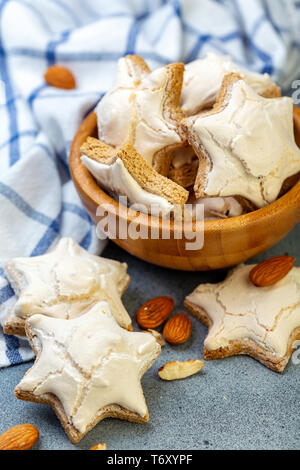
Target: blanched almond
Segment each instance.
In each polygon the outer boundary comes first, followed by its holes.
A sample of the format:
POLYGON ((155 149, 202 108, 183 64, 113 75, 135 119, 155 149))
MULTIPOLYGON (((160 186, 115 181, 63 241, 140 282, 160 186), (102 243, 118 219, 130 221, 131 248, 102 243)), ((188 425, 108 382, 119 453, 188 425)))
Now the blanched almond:
POLYGON ((181 362, 177 361, 170 362, 166 364, 159 369, 158 374, 161 379, 169 381, 174 380, 183 379, 190 376, 195 374, 201 370, 204 366, 204 362, 198 359, 197 360, 193 360, 181 362))
POLYGON ((152 329, 148 329, 147 331, 152 334, 158 343, 159 344, 162 346, 166 345, 165 344, 165 340, 164 342, 162 335, 157 331, 152 329))

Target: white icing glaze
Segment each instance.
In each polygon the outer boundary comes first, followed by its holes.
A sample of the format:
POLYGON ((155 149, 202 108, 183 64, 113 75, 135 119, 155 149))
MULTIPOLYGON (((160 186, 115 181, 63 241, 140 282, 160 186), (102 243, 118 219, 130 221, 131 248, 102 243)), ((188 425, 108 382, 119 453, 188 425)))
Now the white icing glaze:
POLYGON ((223 197, 210 198, 199 198, 194 205, 194 211, 197 211, 197 206, 204 204, 204 212, 205 220, 213 220, 223 218, 228 218, 240 216, 243 212, 243 208, 235 198, 231 197, 222 198, 223 197))
POLYGON ((147 414, 147 408, 140 383, 141 376, 159 353, 160 347, 153 336, 149 333, 139 333, 129 332, 119 327, 111 314, 109 305, 105 302, 100 302, 92 307, 85 315, 69 321, 51 318, 41 315, 35 315, 28 320, 34 339, 35 346, 40 352, 40 356, 33 366, 19 384, 19 388, 24 391, 31 392, 38 397, 51 392, 60 400, 68 419, 77 430, 83 434, 106 406, 116 404, 143 417, 147 414))
POLYGON ((115 88, 102 99, 96 108, 98 124, 98 134, 101 141, 113 146, 120 146, 131 140, 130 134, 132 129, 134 130, 133 145, 151 166, 154 154, 166 147, 181 142, 175 125, 170 121, 166 121, 163 112, 163 105, 166 94, 166 85, 168 81, 168 75, 165 67, 159 68, 150 74, 146 74, 139 80, 134 80, 130 71, 132 65, 130 60, 123 58, 118 62, 118 73, 115 88))
POLYGON ((245 70, 234 63, 231 57, 218 55, 210 52, 204 59, 199 59, 186 65, 182 93, 182 109, 188 116, 196 114, 203 109, 211 107, 216 101, 224 76, 229 73, 237 73, 259 94, 263 93, 272 83, 269 75, 252 72, 245 70))
POLYGON ((92 255, 82 248, 73 240, 69 238, 62 238, 53 250, 45 255, 26 258, 16 258, 8 262, 5 267, 5 272, 8 278, 16 289, 18 294, 18 299, 14 308, 14 315, 24 319, 38 313, 58 318, 73 318, 79 316, 93 303, 98 300, 110 300, 112 311, 116 319, 122 326, 127 327, 131 324, 130 318, 121 301, 121 296, 129 278, 126 273, 127 265, 111 260, 92 255))
POLYGON ((226 196, 241 195, 253 202, 256 206, 261 207, 274 201, 278 196, 285 179, 299 172, 300 168, 300 151, 295 142, 293 123, 293 103, 290 98, 266 99, 259 96, 244 81, 240 80, 233 85, 228 105, 220 113, 208 115, 200 115, 194 123, 193 128, 211 159, 213 164, 212 169, 208 175, 205 191, 208 196, 226 196))
POLYGON ((146 191, 138 183, 130 174, 124 165, 121 159, 117 158, 115 162, 111 165, 106 165, 98 162, 84 155, 81 158, 82 163, 86 166, 96 179, 101 187, 114 194, 114 195, 127 196, 129 203, 134 206, 137 210, 142 208, 141 205, 145 206, 148 210, 152 209, 152 215, 166 217, 170 212, 174 210, 174 206, 164 198, 146 191))
POLYGON ((223 283, 215 284, 202 284, 193 293, 188 296, 187 300, 202 308, 207 312, 213 323, 204 344, 209 351, 228 346, 230 341, 251 340, 269 352, 279 357, 284 357, 286 353, 290 335, 295 328, 300 327, 300 268, 293 268, 285 278, 271 287, 261 288, 256 287, 249 281, 249 274, 254 265, 241 265, 234 270, 223 283))

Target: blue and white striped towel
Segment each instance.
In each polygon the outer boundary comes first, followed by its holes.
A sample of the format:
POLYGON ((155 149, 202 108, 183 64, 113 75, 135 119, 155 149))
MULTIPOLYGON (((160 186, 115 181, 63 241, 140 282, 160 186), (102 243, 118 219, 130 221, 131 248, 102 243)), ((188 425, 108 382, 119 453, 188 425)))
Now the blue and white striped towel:
MULTIPOLYGON (((152 68, 175 61, 191 61, 211 51, 233 55, 236 61, 256 71, 269 72, 289 93, 292 81, 300 77, 300 3, 293 0, 69 0, 0 0, 0 107, 0 321, 4 319, 15 299, 3 273, 3 263, 10 257, 43 254, 61 236, 71 236, 92 252, 99 253, 101 248, 90 220, 82 207, 71 181, 68 166, 68 158, 70 143, 79 124, 112 84, 118 58, 126 54, 141 54, 152 68), (47 86, 42 79, 45 69, 56 62, 65 65, 74 73, 77 83, 76 90, 64 91, 47 86)), ((29 360, 33 355, 25 339, 5 336, 0 330, 0 367, 29 360)))

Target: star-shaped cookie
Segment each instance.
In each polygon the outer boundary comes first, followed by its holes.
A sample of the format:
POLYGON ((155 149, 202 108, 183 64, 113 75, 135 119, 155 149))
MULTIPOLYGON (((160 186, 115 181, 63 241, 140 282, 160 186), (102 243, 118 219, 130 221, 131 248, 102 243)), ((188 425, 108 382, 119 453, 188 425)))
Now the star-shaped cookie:
POLYGON ((147 422, 149 418, 147 407, 140 382, 141 378, 158 356, 161 348, 151 333, 141 333, 129 332, 118 325, 113 316, 108 302, 98 302, 86 313, 80 317, 70 320, 51 318, 41 315, 34 315, 26 321, 26 332, 37 358, 32 368, 28 371, 14 391, 18 399, 51 405, 59 418, 71 442, 76 443, 101 420, 107 417, 113 417, 135 422, 147 422))
POLYGON ((67 319, 79 316, 92 304, 100 300, 106 300, 110 303, 113 315, 121 326, 125 328, 132 328, 130 318, 121 301, 121 297, 128 285, 130 279, 126 271, 128 265, 111 260, 92 255, 82 248, 73 240, 69 238, 62 238, 53 250, 42 256, 23 258, 16 258, 6 263, 5 268, 5 273, 17 296, 17 300, 4 325, 5 334, 15 334, 24 335, 25 320, 35 314, 42 314, 52 317, 67 319))
POLYGON ((283 372, 293 351, 293 345, 300 337, 300 268, 293 268, 284 279, 269 287, 255 287, 248 277, 254 265, 240 265, 229 274, 225 281, 218 284, 204 284, 197 287, 185 300, 185 308, 203 323, 209 327, 209 331, 204 343, 204 359, 215 359, 240 354, 248 354, 269 368, 277 372, 283 372))
POLYGON ((268 74, 261 74, 244 69, 235 63, 230 56, 224 56, 213 53, 208 53, 206 57, 188 63, 185 67, 184 79, 182 91, 181 102, 182 109, 187 116, 195 115, 202 110, 212 107, 216 101, 224 76, 231 73, 237 73, 260 95, 266 98, 275 98, 281 96, 281 89, 273 82, 268 74))
POLYGON ((275 201, 279 195, 284 182, 290 177, 300 172, 300 151, 295 142, 293 122, 293 101, 287 97, 271 99, 261 97, 243 80, 236 73, 225 76, 217 102, 212 111, 203 113, 183 120, 183 128, 187 135, 190 143, 199 157, 199 167, 194 189, 197 197, 240 196, 246 199, 259 208, 275 201))
POLYGON ((81 161, 95 177, 101 187, 108 191, 114 196, 126 196, 130 205, 140 211, 154 215, 164 217, 168 216, 172 213, 176 219, 177 214, 181 221, 184 206, 189 196, 189 192, 179 185, 155 171, 133 147, 129 143, 117 149, 113 148, 93 137, 88 137, 86 141, 81 147, 82 156, 81 161))
POLYGON ((183 115, 179 105, 183 79, 184 67, 182 63, 171 64, 151 72, 144 60, 138 56, 127 56, 119 60, 117 78, 114 88, 101 100, 96 109, 98 124, 98 138, 110 146, 119 147, 127 143, 132 145, 153 168, 162 175, 167 176, 172 156, 174 152, 183 146, 183 142, 179 132, 179 125, 183 115))

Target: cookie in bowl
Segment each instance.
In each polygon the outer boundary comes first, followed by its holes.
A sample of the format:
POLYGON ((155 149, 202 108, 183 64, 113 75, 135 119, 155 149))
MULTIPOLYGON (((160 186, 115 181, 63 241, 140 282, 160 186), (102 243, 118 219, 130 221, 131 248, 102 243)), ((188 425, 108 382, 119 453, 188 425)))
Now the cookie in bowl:
POLYGON ((211 108, 215 103, 225 75, 232 73, 237 73, 255 91, 262 96, 269 98, 276 98, 281 96, 281 90, 271 79, 267 73, 262 74, 250 71, 243 68, 236 64, 230 56, 224 56, 210 52, 205 58, 195 60, 186 65, 181 100, 181 105, 184 112, 187 116, 195 115, 204 109, 211 108))
POLYGON ((197 198, 206 197, 215 197, 238 196, 250 201, 256 208, 261 208, 273 202, 277 199, 286 180, 300 171, 300 150, 295 141, 293 122, 293 101, 287 97, 272 99, 261 97, 237 74, 230 74, 224 78, 217 102, 212 110, 183 120, 182 127, 199 158, 199 167, 194 189, 197 198))
POLYGON ((171 64, 151 72, 145 61, 140 56, 127 56, 119 60, 116 82, 114 88, 104 96, 96 108, 99 140, 114 147, 119 147, 129 142, 157 172, 166 176, 168 173, 172 156, 175 151, 183 147, 184 143, 179 131, 180 120, 184 117, 180 107, 180 99, 183 79, 184 67, 182 63, 171 64))
POLYGON ((81 161, 89 170, 103 188, 116 197, 119 196, 126 196, 130 205, 136 209, 146 213, 150 212, 155 216, 165 217, 173 213, 174 218, 181 219, 184 206, 189 196, 189 192, 179 185, 155 171, 140 154, 136 151, 132 145, 128 144, 116 149, 107 145, 92 137, 88 137, 87 141, 81 146, 82 157, 81 161))

